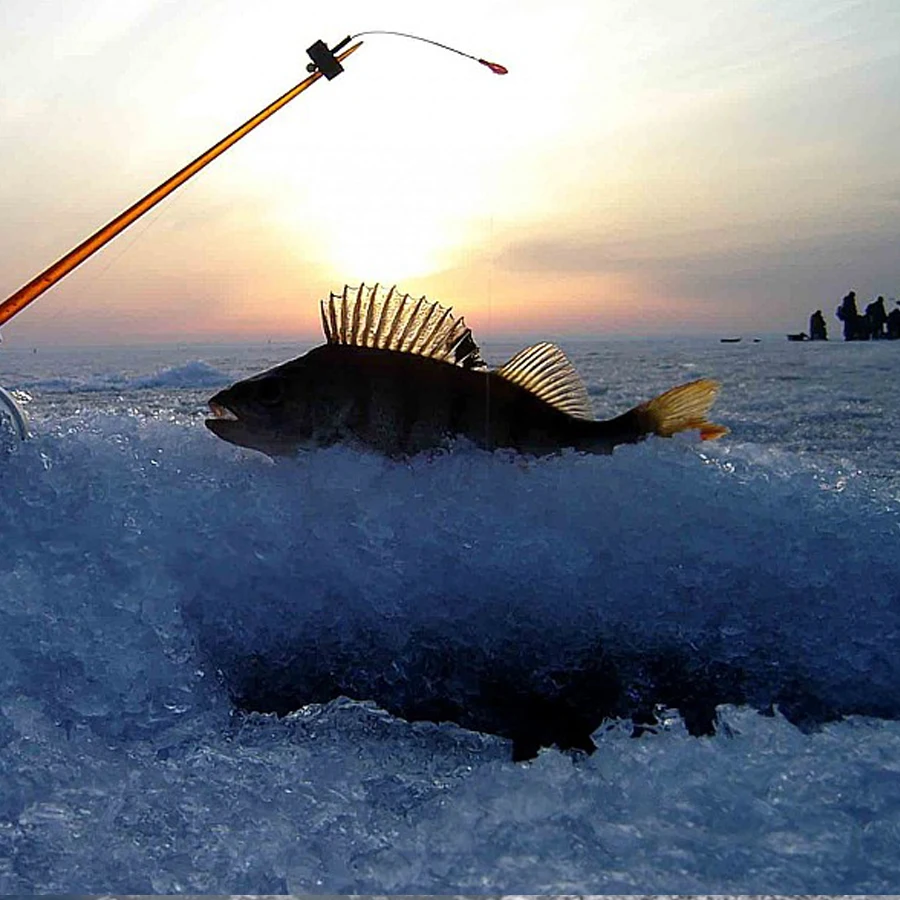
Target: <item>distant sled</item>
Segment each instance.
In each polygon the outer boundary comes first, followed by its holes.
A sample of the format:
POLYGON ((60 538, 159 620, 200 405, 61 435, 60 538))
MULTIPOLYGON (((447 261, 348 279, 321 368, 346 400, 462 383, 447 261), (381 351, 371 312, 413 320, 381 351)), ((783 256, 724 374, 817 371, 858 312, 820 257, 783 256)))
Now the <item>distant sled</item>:
POLYGON ((739 337, 724 337, 719 339, 721 343, 739 343, 742 339, 739 337))
POLYGON ((802 342, 808 340, 808 336, 804 333, 790 333, 786 336, 788 341, 795 342, 802 342))

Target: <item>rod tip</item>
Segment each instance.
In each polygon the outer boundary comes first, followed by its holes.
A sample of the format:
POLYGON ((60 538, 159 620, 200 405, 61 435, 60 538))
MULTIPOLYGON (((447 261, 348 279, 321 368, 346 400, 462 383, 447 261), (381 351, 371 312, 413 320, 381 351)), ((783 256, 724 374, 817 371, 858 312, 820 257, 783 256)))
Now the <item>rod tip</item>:
POLYGON ((508 69, 504 66, 498 63, 485 60, 486 59, 478 59, 479 63, 489 68, 494 73, 500 75, 508 74, 508 69))

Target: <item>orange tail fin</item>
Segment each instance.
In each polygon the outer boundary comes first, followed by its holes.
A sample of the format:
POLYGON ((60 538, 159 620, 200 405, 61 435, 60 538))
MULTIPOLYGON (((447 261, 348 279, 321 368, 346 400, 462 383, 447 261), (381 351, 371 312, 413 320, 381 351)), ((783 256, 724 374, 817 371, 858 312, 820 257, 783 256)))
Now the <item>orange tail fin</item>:
POLYGON ((716 439, 728 433, 729 428, 709 422, 706 417, 718 394, 719 384, 711 379, 701 379, 675 387, 637 407, 637 411, 648 432, 667 437, 686 430, 699 430, 701 439, 706 440, 716 439))

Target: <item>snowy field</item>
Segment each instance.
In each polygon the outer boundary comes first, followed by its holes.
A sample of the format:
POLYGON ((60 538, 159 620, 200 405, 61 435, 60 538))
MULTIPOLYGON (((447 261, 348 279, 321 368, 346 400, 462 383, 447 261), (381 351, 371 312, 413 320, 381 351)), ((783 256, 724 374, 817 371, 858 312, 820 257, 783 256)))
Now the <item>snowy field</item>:
MULTIPOLYGON (((205 400, 221 386, 299 353, 294 347, 183 347, 53 351, 0 346, 0 385, 24 394, 34 438, 0 451, 0 893, 742 893, 900 893, 900 352, 897 343, 802 345, 769 338, 760 343, 703 341, 576 343, 565 346, 588 384, 599 417, 608 417, 679 382, 709 375, 724 383, 714 417, 733 431, 719 443, 653 440, 598 458, 570 453, 538 461, 465 449, 398 464, 339 447, 279 463, 219 441, 204 428, 205 400), (579 681, 579 697, 655 722, 636 737, 631 715, 592 720, 594 753, 543 750, 531 761, 513 762, 511 741, 489 725, 498 711, 538 714, 531 700, 579 681), (398 718, 385 710, 419 700, 455 720, 478 708, 482 730, 398 718), (275 704, 306 691, 307 704, 286 717, 237 709, 275 704), (715 734, 702 736, 690 718, 705 702, 717 707, 715 734)), ((518 347, 486 347, 488 358, 499 363, 518 347)))

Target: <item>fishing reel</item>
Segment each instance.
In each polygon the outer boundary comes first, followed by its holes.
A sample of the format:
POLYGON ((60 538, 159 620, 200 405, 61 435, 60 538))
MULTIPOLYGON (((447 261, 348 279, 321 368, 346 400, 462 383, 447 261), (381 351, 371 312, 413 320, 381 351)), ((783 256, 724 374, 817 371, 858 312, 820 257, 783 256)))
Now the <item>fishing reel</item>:
POLYGON ((306 52, 312 61, 306 67, 307 72, 312 73, 319 72, 328 80, 332 80, 344 70, 343 66, 336 56, 353 38, 349 35, 330 50, 324 40, 318 40, 308 48, 306 52))

